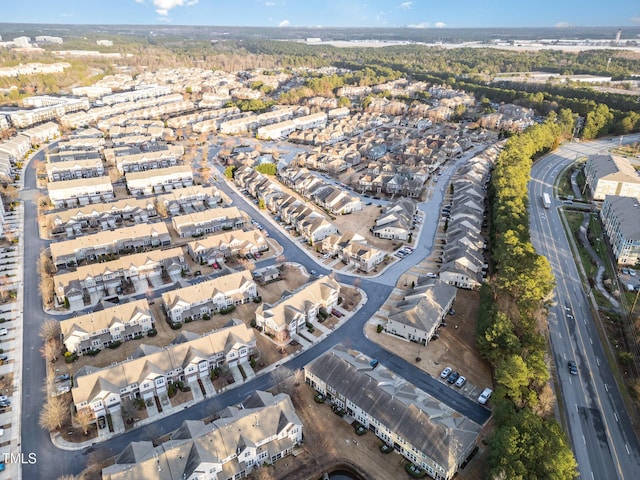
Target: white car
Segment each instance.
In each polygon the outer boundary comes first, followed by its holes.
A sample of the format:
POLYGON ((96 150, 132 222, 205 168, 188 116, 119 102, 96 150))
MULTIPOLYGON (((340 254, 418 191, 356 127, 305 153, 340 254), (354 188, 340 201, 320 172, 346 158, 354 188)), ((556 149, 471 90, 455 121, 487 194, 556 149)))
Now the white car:
POLYGON ((8 332, 7 328, 0 328, 0 336, 3 336, 8 334, 8 332))
POLYGON ((429 278, 437 278, 437 275, 433 273, 429 272, 425 275, 429 278))
POLYGON ((478 402, 483 405, 487 403, 491 396, 492 392, 493 391, 489 388, 485 388, 478 398, 478 402))
POLYGON ((451 374, 452 370, 450 367, 446 367, 442 372, 441 371, 440 378, 444 379, 448 377, 451 374))
POLYGON ((466 377, 462 376, 461 376, 456 380, 455 385, 456 387, 460 388, 466 384, 466 377))

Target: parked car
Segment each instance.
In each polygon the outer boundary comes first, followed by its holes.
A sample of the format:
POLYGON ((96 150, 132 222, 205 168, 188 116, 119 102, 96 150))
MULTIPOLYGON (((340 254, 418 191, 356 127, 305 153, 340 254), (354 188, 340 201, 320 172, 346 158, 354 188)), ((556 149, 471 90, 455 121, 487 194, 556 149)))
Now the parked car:
POLYGON ((451 384, 454 384, 458 379, 460 375, 457 371, 456 372, 452 372, 447 378, 447 382, 451 384))
POLYGON ((574 375, 578 375, 578 370, 576 362, 572 360, 571 359, 568 363, 568 367, 570 374, 574 375))
POLYGON ((460 376, 455 383, 455 386, 459 388, 463 387, 466 383, 466 377, 462 376, 460 376))
POLYGON ((429 272, 425 275, 429 278, 437 278, 437 275, 435 273, 429 272))
POLYGON ((485 388, 478 398, 478 402, 483 405, 487 403, 489 400, 492 394, 492 390, 489 388, 485 388))
POLYGON ((332 309, 331 314, 336 317, 339 318, 341 318, 343 315, 344 314, 335 309, 332 309))
POLYGON ((8 334, 8 332, 7 328, 0 328, 0 336, 3 336, 8 334))
POLYGON ((56 376, 55 379, 56 382, 61 382, 70 380, 70 375, 68 374, 63 374, 56 376))
POLYGON ((443 379, 445 379, 451 374, 452 370, 450 367, 447 367, 441 372, 440 377, 443 379))

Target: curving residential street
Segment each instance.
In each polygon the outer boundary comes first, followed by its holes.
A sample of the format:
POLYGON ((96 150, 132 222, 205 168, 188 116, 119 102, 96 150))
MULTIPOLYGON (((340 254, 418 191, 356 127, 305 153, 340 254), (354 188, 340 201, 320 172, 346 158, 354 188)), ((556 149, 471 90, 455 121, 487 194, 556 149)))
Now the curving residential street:
MULTIPOLYGON (((558 209, 564 205, 553 196, 553 183, 578 157, 599 153, 612 145, 603 140, 589 143, 569 143, 536 162, 533 167, 529 187, 531 238, 535 249, 550 261, 556 281, 556 300, 549 312, 549 324, 552 352, 556 367, 560 391, 558 397, 563 403, 565 422, 582 479, 631 479, 640 477, 640 446, 634 432, 619 390, 605 355, 592 314, 594 299, 587 286, 583 285, 570 245, 571 239, 567 237, 558 209), (569 360, 577 362, 579 375, 571 375, 567 367, 569 360), (543 208, 542 195, 546 192, 552 197, 551 208, 543 208)), ((625 142, 637 141, 637 136, 625 137, 625 142)))
MULTIPOLYGON (((45 366, 39 352, 41 341, 38 335, 40 326, 47 315, 43 312, 38 287, 37 261, 39 253, 48 243, 39 238, 36 220, 36 202, 37 195, 35 171, 32 161, 24 173, 25 187, 21 194, 25 205, 25 264, 24 320, 25 332, 23 358, 24 364, 22 410, 22 453, 36 453, 37 462, 23 465, 23 478, 55 478, 64 474, 77 474, 85 468, 88 458, 82 450, 72 451, 59 450, 52 444, 49 434, 38 425, 38 416, 45 397, 42 387, 45 374, 45 366)), ((369 300, 349 321, 322 341, 287 361, 286 365, 293 369, 300 368, 339 342, 348 342, 351 347, 375 358, 436 398, 480 424, 484 424, 490 416, 489 410, 425 374, 414 366, 371 342, 364 336, 363 327, 386 300, 400 275, 414 263, 429 255, 435 236, 439 209, 448 180, 456 168, 452 165, 446 169, 439 187, 435 189, 429 202, 419 206, 427 214, 413 261, 406 259, 398 262, 376 278, 361 278, 360 288, 366 291, 369 300)), ((164 418, 147 426, 133 430, 96 446, 97 454, 107 456, 120 452, 129 442, 152 439, 175 429, 186 419, 200 419, 228 405, 235 404, 255 389, 266 389, 272 386, 271 375, 258 375, 252 380, 180 412, 164 418)), ((318 265, 314 259, 301 249, 270 222, 264 221, 269 232, 284 248, 287 261, 296 262, 325 274, 328 270, 318 265)), ((259 215, 252 205, 228 185, 222 185, 223 190, 244 210, 259 215)), ((347 284, 353 283, 354 276, 337 275, 338 280, 347 284)), ((45 154, 41 151, 33 158, 42 160, 45 154)), ((459 165, 466 161, 464 156, 454 164, 459 165)))

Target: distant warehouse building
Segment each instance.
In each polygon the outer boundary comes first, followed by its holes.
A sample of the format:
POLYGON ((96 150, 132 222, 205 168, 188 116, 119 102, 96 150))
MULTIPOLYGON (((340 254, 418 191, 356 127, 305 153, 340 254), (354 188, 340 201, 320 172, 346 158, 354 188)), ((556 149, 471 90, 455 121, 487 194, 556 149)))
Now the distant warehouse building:
POLYGON ((607 195, 603 204, 601 212, 601 216, 604 231, 612 248, 612 250, 618 264, 635 265, 640 259, 640 204, 638 199, 634 198, 619 196, 607 195))
POLYGON ((585 172, 586 182, 590 189, 593 199, 597 201, 603 201, 607 195, 615 195, 619 196, 640 198, 640 177, 629 161, 624 157, 610 154, 608 155, 598 155, 590 156, 586 162, 584 172, 585 172))

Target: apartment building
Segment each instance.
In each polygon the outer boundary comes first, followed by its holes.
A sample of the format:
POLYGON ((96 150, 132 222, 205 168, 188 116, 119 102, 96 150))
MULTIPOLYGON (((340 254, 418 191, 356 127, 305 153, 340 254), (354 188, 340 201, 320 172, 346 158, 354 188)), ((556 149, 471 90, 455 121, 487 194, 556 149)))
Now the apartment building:
POLYGON ((448 313, 451 309, 455 300, 457 288, 439 280, 421 276, 416 283, 414 288, 400 301, 390 308, 384 331, 394 336, 425 345, 431 340, 436 331, 445 321, 448 313))
POLYGON ((589 187, 593 199, 599 201, 603 201, 607 195, 633 197, 640 200, 640 177, 627 158, 621 156, 609 154, 610 155, 595 155, 589 156, 584 168, 584 172, 586 179, 586 183, 589 187))
POLYGON ((370 272, 376 268, 387 256, 386 252, 370 246, 363 242, 351 242, 343 248, 339 254, 344 264, 352 266, 357 270, 366 273, 370 272))
POLYGON ((257 286, 248 270, 242 271, 218 277, 207 281, 164 293, 162 299, 168 318, 169 323, 173 324, 182 323, 188 318, 195 319, 201 318, 205 315, 211 315, 228 307, 248 303, 257 297, 257 286))
POLYGON ((603 230, 606 235, 614 256, 619 265, 628 265, 635 266, 640 260, 640 202, 638 198, 610 195, 606 195, 600 214, 603 224, 603 230))

